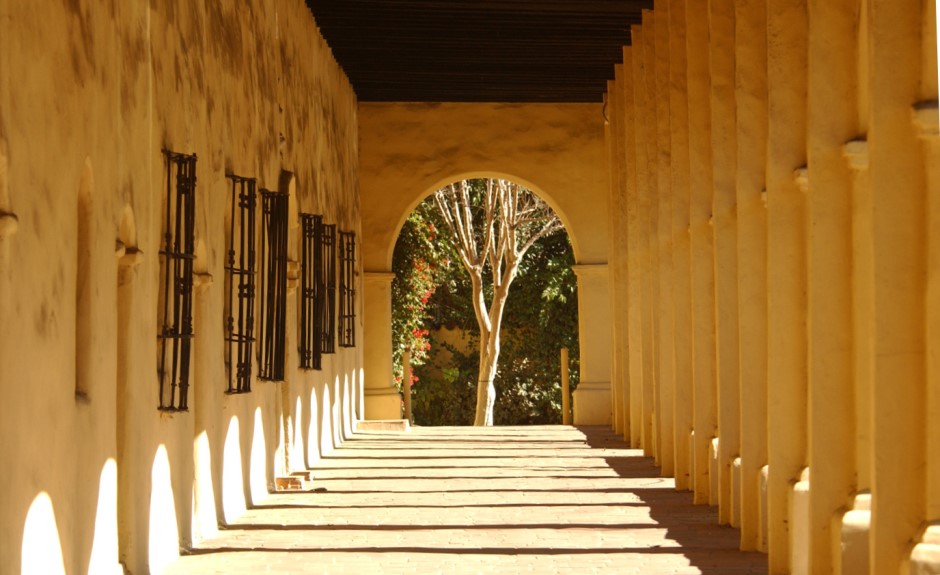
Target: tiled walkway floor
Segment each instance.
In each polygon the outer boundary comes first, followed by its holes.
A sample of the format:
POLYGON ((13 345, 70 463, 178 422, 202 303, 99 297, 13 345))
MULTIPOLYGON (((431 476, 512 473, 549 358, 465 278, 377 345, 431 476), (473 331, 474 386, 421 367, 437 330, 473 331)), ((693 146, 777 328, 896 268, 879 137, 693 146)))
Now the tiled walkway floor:
POLYGON ((173 575, 220 573, 508 573, 735 574, 766 573, 766 556, 737 551, 738 531, 717 525, 715 509, 691 505, 691 494, 675 492, 673 480, 660 478, 653 463, 605 429, 550 427, 416 428, 409 433, 359 433, 315 467, 317 492, 274 495, 170 568, 173 575))

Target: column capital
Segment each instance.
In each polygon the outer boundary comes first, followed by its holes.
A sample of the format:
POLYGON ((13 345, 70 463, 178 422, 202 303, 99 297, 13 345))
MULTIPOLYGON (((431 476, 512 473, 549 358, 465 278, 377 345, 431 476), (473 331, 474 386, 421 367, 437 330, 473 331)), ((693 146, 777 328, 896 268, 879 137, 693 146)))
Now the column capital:
POLYGON ((11 237, 16 234, 18 227, 18 217, 13 213, 0 210, 0 240, 11 237))
POLYGON ((940 109, 938 109, 938 101, 933 100, 919 102, 912 107, 912 120, 921 138, 937 138, 940 134, 940 109))
POLYGON ((379 283, 390 284, 396 276, 395 272, 377 271, 365 271, 363 274, 364 281, 368 283, 379 283))
POLYGON ((858 171, 867 170, 869 165, 869 148, 867 139, 863 137, 848 141, 843 147, 843 155, 848 162, 850 168, 854 171, 858 171))
POLYGON ((584 279, 593 278, 606 278, 608 273, 608 265, 606 261, 601 263, 581 264, 572 265, 571 268, 578 278, 584 279))

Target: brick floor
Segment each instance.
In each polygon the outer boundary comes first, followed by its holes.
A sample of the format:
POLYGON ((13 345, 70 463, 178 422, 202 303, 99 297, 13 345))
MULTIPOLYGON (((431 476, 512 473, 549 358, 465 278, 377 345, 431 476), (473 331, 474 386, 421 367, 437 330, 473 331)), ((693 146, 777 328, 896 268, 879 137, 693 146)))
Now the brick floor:
POLYGON ((691 494, 675 491, 673 479, 661 478, 655 465, 606 429, 542 426, 481 428, 415 428, 409 433, 378 432, 360 433, 322 461, 313 471, 319 491, 273 495, 171 567, 171 575, 222 573, 493 573, 766 574, 766 556, 738 551, 738 531, 718 525, 714 508, 692 505, 691 494))

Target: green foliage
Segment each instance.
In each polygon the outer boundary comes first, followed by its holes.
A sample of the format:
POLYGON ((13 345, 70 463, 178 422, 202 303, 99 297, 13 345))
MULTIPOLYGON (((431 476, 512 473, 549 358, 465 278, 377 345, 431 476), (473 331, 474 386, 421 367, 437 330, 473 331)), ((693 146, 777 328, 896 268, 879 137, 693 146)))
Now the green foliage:
MULTIPOLYGON (((450 247, 447 234, 436 234, 442 227, 432 201, 425 201, 416 209, 404 226, 395 250, 394 263, 396 278, 392 285, 396 375, 400 378, 400 355, 405 346, 425 350, 416 354, 412 405, 416 424, 421 425, 469 425, 473 422, 477 383, 479 334, 471 300, 472 292, 468 276, 450 247), (463 351, 436 340, 432 334, 441 327, 460 328, 470 341, 463 351), (428 348, 435 351, 446 349, 449 353, 428 355, 428 348), (436 356, 447 361, 446 365, 434 365, 436 356), (428 262, 426 267, 415 262, 428 262)), ((567 234, 557 233, 537 241, 522 260, 518 275, 509 292, 502 333, 502 347, 496 381, 497 398, 494 410, 495 423, 503 425, 561 423, 560 347, 569 347, 571 387, 578 381, 578 327, 576 278, 571 270, 574 260, 567 234)))
POLYGON ((393 270, 395 274, 391 287, 393 304, 392 309, 393 357, 394 374, 400 390, 402 373, 401 356, 406 349, 411 350, 413 365, 420 365, 427 360, 430 343, 428 339, 428 325, 431 319, 428 313, 429 302, 439 284, 452 274, 451 255, 448 242, 440 242, 438 235, 439 227, 432 204, 423 201, 410 215, 401 229, 393 255, 393 270))

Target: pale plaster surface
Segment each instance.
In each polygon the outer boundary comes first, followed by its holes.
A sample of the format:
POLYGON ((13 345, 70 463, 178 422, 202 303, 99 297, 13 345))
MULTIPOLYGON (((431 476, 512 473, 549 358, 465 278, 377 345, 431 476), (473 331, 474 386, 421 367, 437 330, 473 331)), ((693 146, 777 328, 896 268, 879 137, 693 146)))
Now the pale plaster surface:
MULTIPOLYGON (((213 534, 218 521, 232 520, 246 506, 266 496, 275 476, 300 468, 320 453, 310 445, 333 445, 350 432, 361 375, 361 348, 338 349, 319 372, 299 372, 294 353, 289 351, 286 383, 254 382, 252 394, 226 397, 226 368, 223 358, 224 215, 231 188, 225 173, 257 177, 261 186, 278 190, 285 171, 294 174, 292 205, 361 235, 359 227, 357 107, 354 93, 319 34, 307 6, 300 0, 265 2, 40 2, 0 2, 0 213, 18 229, 0 238, 0 389, 4 398, 0 411, 0 454, 13 470, 0 475, 0 573, 47 573, 42 558, 60 556, 62 573, 119 573, 119 561, 132 573, 157 572, 193 541, 213 534), (195 339, 188 414, 157 411, 157 299, 165 183, 163 148, 197 154, 195 339)), ((296 343, 294 297, 288 305, 288 350, 296 343)), ((294 227, 290 257, 296 259, 294 227)))

